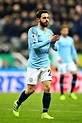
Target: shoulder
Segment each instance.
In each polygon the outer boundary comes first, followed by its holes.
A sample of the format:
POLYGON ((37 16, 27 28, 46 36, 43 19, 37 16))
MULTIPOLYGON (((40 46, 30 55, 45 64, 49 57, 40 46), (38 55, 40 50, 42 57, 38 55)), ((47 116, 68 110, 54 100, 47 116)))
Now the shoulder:
POLYGON ((69 41, 74 42, 73 38, 70 36, 68 36, 68 40, 71 40, 69 41))
POLYGON ((48 28, 47 27, 47 32, 51 34, 53 34, 52 30, 48 28))
POLYGON ((37 26, 33 26, 31 27, 30 27, 28 31, 36 30, 37 26))
POLYGON ((58 41, 57 40, 58 43, 63 40, 63 38, 61 34, 60 37, 58 41))
POLYGON ((72 40, 74 39, 70 36, 67 37, 72 40))
POLYGON ((34 35, 37 31, 37 26, 32 26, 34 27, 29 28, 28 33, 34 33, 34 35))

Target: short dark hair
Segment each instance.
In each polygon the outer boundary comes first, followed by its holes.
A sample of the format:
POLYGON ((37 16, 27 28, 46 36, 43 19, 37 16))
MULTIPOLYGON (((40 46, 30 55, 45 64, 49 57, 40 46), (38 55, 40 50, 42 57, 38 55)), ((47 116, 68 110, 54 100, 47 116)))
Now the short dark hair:
POLYGON ((48 14, 50 13, 46 10, 39 10, 36 14, 36 18, 40 18, 42 13, 48 13, 48 14))

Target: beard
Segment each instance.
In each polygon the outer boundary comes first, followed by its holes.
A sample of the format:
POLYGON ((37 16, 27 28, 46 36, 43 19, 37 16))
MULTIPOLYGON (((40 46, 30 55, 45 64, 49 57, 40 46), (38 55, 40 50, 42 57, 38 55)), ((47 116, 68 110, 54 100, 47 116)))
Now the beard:
POLYGON ((43 27, 47 27, 49 23, 48 21, 44 22, 44 24, 41 20, 40 23, 40 25, 43 27))

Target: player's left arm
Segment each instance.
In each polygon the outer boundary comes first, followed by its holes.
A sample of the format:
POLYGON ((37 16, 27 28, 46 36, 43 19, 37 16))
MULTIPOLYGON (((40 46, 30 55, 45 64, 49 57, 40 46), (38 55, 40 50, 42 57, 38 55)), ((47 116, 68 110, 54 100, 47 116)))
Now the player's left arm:
POLYGON ((77 52, 75 48, 74 41, 72 41, 71 50, 73 58, 76 64, 79 66, 78 55, 77 57, 77 52))
POLYGON ((55 44, 51 43, 51 46, 53 50, 58 51, 58 47, 57 42, 55 44))

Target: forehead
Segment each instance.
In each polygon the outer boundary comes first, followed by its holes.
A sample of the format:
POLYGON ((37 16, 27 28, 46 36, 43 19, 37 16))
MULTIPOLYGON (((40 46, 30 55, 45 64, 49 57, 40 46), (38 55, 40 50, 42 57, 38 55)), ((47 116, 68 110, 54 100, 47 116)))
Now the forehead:
POLYGON ((66 28, 62 28, 63 31, 68 30, 69 30, 67 27, 66 28))
POLYGON ((49 14, 47 13, 43 13, 42 12, 41 17, 49 17, 49 14))

